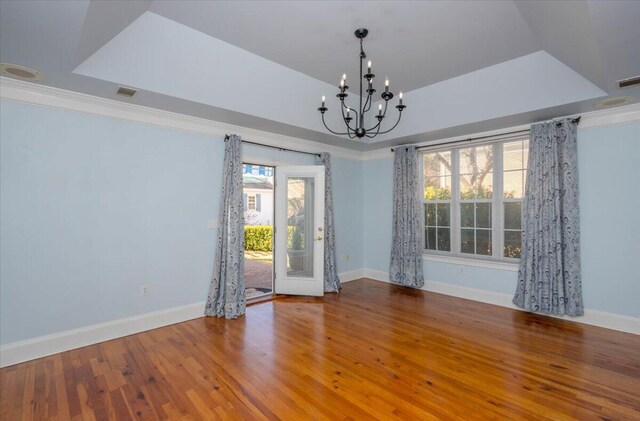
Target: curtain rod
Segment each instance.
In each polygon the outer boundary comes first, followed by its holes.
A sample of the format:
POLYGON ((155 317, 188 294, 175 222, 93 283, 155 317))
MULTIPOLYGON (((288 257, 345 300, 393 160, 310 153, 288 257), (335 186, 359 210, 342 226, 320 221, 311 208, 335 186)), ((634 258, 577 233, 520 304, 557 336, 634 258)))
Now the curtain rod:
MULTIPOLYGON (((320 157, 322 155, 319 153, 315 153, 303 151, 296 150, 265 144, 250 141, 242 140, 240 141, 243 143, 259 146, 276 149, 280 151, 294 152, 297 153, 312 155, 320 157)), ((225 141, 229 139, 229 135, 225 135, 225 141)))
MULTIPOLYGON (((416 150, 425 148, 442 146, 456 144, 491 138, 510 135, 519 134, 529 133, 531 129, 524 129, 522 130, 514 131, 478 137, 457 140, 448 142, 432 144, 428 145, 424 145, 416 147, 416 150)), ((578 116, 578 117, 571 119, 571 121, 578 123, 582 117, 578 116)), ((391 151, 394 152, 395 148, 391 148, 391 151)), ((561 122, 557 122, 556 124, 561 124, 561 122)))

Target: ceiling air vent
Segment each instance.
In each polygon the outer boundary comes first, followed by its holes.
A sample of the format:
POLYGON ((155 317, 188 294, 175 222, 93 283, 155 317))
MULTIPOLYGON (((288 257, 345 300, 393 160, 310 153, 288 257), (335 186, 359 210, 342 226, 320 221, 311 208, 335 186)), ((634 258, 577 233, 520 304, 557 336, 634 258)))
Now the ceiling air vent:
POLYGON ((624 88, 629 87, 640 84, 640 76, 635 76, 637 77, 633 77, 617 81, 618 84, 620 88, 624 88))
POLYGON ((31 69, 27 67, 15 64, 5 63, 0 63, 0 68, 2 75, 9 76, 18 79, 28 81, 38 81, 42 80, 43 76, 41 72, 31 69))
POLYGON ((122 96, 128 97, 130 98, 134 96, 138 91, 134 89, 120 86, 122 87, 117 88, 116 94, 122 96))

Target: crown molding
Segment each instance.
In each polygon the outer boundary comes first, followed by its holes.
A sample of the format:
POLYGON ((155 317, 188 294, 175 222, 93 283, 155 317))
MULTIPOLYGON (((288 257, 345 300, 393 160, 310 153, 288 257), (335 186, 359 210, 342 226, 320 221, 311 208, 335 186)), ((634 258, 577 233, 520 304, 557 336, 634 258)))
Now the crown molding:
MULTIPOLYGON (((118 101, 4 77, 0 77, 0 98, 5 100, 119 119, 154 125, 170 129, 222 138, 226 134, 233 133, 250 140, 272 146, 300 150, 313 153, 328 152, 333 156, 353 160, 373 160, 393 157, 388 146, 364 152, 278 134, 186 115, 118 101)), ((581 113, 580 129, 610 126, 640 121, 640 103, 618 107, 581 113)), ((498 136, 507 132, 527 129, 530 125, 527 124, 494 130, 474 133, 415 144, 421 146, 467 139, 471 137, 498 136)))
POLYGON ((179 131, 216 137, 222 140, 224 135, 234 133, 245 139, 272 146, 298 150, 314 153, 329 152, 332 156, 354 160, 362 160, 362 152, 345 148, 244 127, 186 115, 118 101, 81 93, 18 80, 6 77, 0 77, 0 98, 6 100, 51 108, 148 124, 179 131))
MULTIPOLYGON (((637 103, 624 106, 601 110, 580 113, 581 119, 578 128, 581 130, 599 127, 603 127, 636 122, 640 122, 640 103, 637 103)), ((506 133, 528 129, 530 124, 515 126, 489 131, 466 134, 465 135, 439 139, 436 141, 428 141, 415 144, 418 147, 423 146, 462 140, 478 137, 494 136, 498 137, 506 133)), ((361 158, 363 160, 373 160, 389 158, 393 156, 392 149, 388 146, 386 147, 364 152, 361 158)))

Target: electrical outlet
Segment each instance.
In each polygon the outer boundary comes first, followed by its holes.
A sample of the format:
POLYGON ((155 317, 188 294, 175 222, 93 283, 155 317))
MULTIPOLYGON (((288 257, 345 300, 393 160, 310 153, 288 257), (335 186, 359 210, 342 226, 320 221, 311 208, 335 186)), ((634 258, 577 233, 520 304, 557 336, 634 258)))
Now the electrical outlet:
POLYGON ((142 296, 147 296, 149 293, 149 289, 148 285, 141 285, 139 288, 139 295, 142 296))
POLYGON ((348 255, 343 255, 343 260, 344 262, 348 262, 350 260, 350 256, 348 255))

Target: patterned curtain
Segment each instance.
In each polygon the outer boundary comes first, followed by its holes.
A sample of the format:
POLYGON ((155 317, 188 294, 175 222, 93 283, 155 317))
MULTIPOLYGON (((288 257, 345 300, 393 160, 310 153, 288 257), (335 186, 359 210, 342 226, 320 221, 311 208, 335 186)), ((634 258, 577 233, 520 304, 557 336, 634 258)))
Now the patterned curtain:
POLYGON ((317 165, 325 165, 325 200, 324 233, 324 255, 325 259, 324 268, 324 292, 338 292, 341 288, 341 283, 337 274, 335 239, 334 227, 333 206, 332 179, 330 153, 322 153, 316 160, 317 165))
POLYGON ((205 309, 205 315, 229 318, 235 318, 244 314, 246 305, 245 294, 245 283, 243 271, 244 249, 244 224, 242 170, 241 149, 241 140, 239 136, 231 135, 225 140, 225 149, 219 223, 214 268, 205 309))
POLYGON ((566 314, 572 316, 580 316, 584 313, 581 286, 579 208, 578 197, 577 146, 577 119, 563 119, 532 125, 526 188, 522 220, 523 231, 521 260, 518 275, 518 283, 513 303, 525 310, 550 314, 566 314))
POLYGON ((394 156, 394 171, 392 245, 390 269, 390 282, 406 286, 419 288, 424 285, 424 279, 422 255, 421 232, 423 228, 421 224, 421 215, 422 207, 419 183, 419 157, 415 146, 396 148, 394 156))

